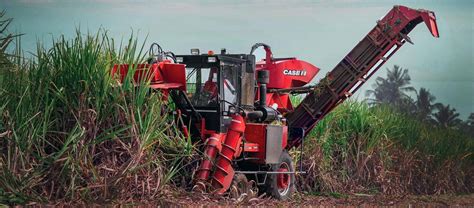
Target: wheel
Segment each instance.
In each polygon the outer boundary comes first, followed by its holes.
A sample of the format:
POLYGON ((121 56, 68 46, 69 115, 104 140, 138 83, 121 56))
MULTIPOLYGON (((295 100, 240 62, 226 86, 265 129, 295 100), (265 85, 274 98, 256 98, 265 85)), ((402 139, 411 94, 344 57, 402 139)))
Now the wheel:
MULTIPOLYGON (((291 197, 291 196, 294 191, 295 187, 295 175, 290 173, 279 173, 275 174, 268 174, 266 181, 265 188, 266 193, 274 198, 282 200, 286 200, 291 197)), ((281 154, 279 159, 279 163, 271 166, 269 171, 282 172, 294 172, 294 169, 291 158, 287 151, 285 149, 281 154)))
POLYGON ((252 187, 252 184, 248 181, 247 177, 243 174, 237 173, 234 177, 229 193, 232 198, 237 199, 241 197, 242 197, 243 194, 247 194, 247 196, 250 192, 252 187))

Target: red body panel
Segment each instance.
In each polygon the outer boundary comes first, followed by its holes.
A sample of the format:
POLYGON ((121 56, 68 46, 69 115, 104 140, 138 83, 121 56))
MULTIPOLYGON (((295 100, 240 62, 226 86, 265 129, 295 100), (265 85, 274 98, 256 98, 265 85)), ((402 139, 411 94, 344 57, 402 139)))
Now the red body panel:
POLYGON ((270 70, 270 80, 267 86, 270 89, 284 89, 303 86, 311 81, 318 72, 319 72, 319 68, 305 61, 299 60, 295 58, 273 61, 269 64, 263 61, 257 63, 256 70, 270 70))
POLYGON ((431 33, 435 37, 439 37, 439 34, 437 26, 435 14, 432 11, 420 9, 412 9, 405 6, 394 6, 394 8, 387 13, 382 19, 378 21, 378 25, 386 25, 390 26, 389 31, 386 31, 389 37, 393 38, 399 35, 400 32, 408 27, 411 27, 410 30, 414 27, 420 22, 423 21, 426 25, 431 33), (412 26, 408 26, 406 25, 411 22, 416 23, 412 26))
POLYGON ((266 128, 267 124, 255 123, 249 123, 246 125, 246 129, 244 134, 246 141, 246 142, 253 143, 257 144, 259 148, 259 152, 255 152, 249 153, 251 157, 259 158, 260 162, 263 163, 265 159, 265 146, 266 128))
POLYGON ((145 81, 150 81, 150 87, 154 89, 161 89, 165 92, 170 89, 178 89, 186 91, 186 84, 185 65, 181 64, 170 63, 170 62, 166 60, 160 63, 148 64, 139 64, 134 68, 136 66, 126 64, 114 65, 111 74, 113 76, 118 76, 119 80, 123 83, 126 77, 130 70, 135 70, 133 76, 133 80, 134 84, 136 84, 145 81))
POLYGON ((162 80, 164 84, 175 84, 176 86, 180 85, 179 87, 175 87, 183 91, 186 91, 186 82, 185 65, 183 64, 178 64, 162 62, 159 65, 159 73, 156 73, 161 75, 162 80))
MULTIPOLYGON (((268 89, 286 89, 303 86, 309 83, 316 75, 320 69, 317 67, 305 61, 299 60, 295 58, 290 58, 286 59, 273 61, 261 61, 256 64, 256 70, 270 70, 269 82, 267 85, 268 89)), ((293 106, 289 98, 289 93, 267 93, 267 98, 266 102, 269 107, 276 103, 278 105, 277 110, 283 113, 293 110, 293 106)), ((267 49, 267 53, 271 53, 271 50, 267 49)), ((261 96, 257 94, 257 100, 261 96)))
POLYGON ((267 93, 266 99, 267 98, 266 102, 268 106, 274 106, 275 103, 277 107, 277 110, 283 113, 294 110, 293 109, 293 106, 291 102, 290 97, 288 93, 267 93))
MULTIPOLYGON (((140 82, 145 80, 156 81, 158 80, 157 73, 157 69, 158 65, 156 64, 152 65, 144 64, 138 64, 136 67, 135 72, 133 76, 134 81, 136 82, 140 82)), ((129 69, 133 69, 133 65, 131 68, 128 64, 123 64, 119 65, 114 65, 114 66, 111 73, 112 76, 118 76, 119 80, 123 83, 128 73, 129 69)))

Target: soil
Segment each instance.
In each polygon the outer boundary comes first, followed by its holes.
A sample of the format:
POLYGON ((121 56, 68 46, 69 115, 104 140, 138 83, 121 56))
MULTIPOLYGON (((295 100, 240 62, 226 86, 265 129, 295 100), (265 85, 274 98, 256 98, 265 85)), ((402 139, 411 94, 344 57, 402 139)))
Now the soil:
MULTIPOLYGON (((167 197, 154 203, 156 205, 161 205, 165 207, 172 206, 213 206, 250 206, 279 207, 312 206, 340 206, 344 207, 348 206, 367 207, 381 206, 422 207, 449 207, 453 206, 468 207, 474 207, 474 194, 456 195, 408 195, 395 197, 393 196, 358 194, 344 195, 327 195, 325 196, 309 194, 303 194, 299 193, 294 195, 293 199, 286 201, 280 201, 266 197, 242 197, 239 199, 231 199, 223 197, 214 197, 209 195, 185 193, 167 197)), ((143 203, 145 205, 150 203, 143 203)))
MULTIPOLYGON (((474 207, 474 193, 459 195, 450 194, 438 195, 418 195, 390 196, 378 194, 373 195, 365 194, 335 194, 319 195, 304 193, 295 193, 291 199, 286 201, 281 201, 264 196, 248 196, 242 195, 239 199, 198 193, 193 193, 182 190, 175 190, 173 191, 167 191, 161 196, 153 200, 137 201, 133 200, 131 201, 95 202, 64 202, 50 203, 46 206, 96 207, 134 206, 143 207, 239 207, 302 207, 314 206, 349 207, 375 207, 384 206, 407 207, 474 207)), ((47 204, 29 203, 28 206, 42 206, 47 204)))

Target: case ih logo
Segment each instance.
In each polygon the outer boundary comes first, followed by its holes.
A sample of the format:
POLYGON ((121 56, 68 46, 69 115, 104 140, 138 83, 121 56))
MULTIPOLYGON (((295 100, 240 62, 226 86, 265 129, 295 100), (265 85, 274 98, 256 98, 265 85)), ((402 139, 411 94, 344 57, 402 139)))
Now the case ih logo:
POLYGON ((293 76, 306 76, 307 73, 306 70, 295 70, 285 69, 284 71, 283 69, 283 73, 284 75, 293 76))

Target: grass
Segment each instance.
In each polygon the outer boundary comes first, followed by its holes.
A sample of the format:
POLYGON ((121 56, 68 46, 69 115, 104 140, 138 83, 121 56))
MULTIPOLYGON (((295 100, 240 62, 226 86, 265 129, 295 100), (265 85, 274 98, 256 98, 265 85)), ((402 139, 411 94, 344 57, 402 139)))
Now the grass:
POLYGON ((474 140, 455 130, 440 128, 425 124, 399 113, 388 106, 370 107, 366 104, 353 101, 348 101, 337 108, 321 121, 318 124, 307 139, 305 151, 309 157, 303 161, 310 174, 301 178, 302 186, 311 191, 336 192, 370 192, 374 190, 389 194, 408 193, 424 194, 472 192, 473 163, 474 159, 474 140))
POLYGON ((186 139, 181 139, 181 135, 166 112, 162 112, 162 103, 158 93, 148 91, 147 82, 135 87, 131 80, 132 69, 122 86, 108 74, 114 63, 142 63, 145 58, 143 48, 132 35, 126 43, 120 43, 120 48, 114 48, 117 44, 102 31, 95 34, 82 34, 78 31, 74 39, 68 40, 63 37, 57 38, 50 49, 38 44, 35 58, 31 60, 12 60, 20 64, 2 69, 3 80, 0 84, 0 131, 3 135, 0 141, 0 194, 0 203, 13 204, 21 204, 30 201, 80 200, 91 201, 104 201, 118 199, 146 199, 158 196, 165 186, 175 181, 178 185, 183 177, 191 177, 185 165, 191 162, 195 148, 186 139))

